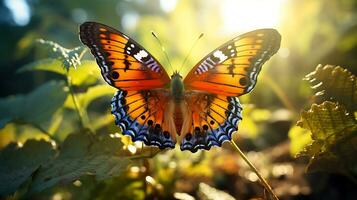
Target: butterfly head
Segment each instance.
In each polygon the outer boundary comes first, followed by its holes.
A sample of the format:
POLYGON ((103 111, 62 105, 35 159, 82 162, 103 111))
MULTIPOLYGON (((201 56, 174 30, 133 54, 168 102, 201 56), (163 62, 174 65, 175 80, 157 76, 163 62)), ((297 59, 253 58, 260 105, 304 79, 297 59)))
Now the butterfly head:
POLYGON ((184 78, 180 75, 179 71, 175 70, 171 76, 172 81, 174 79, 180 79, 184 78))

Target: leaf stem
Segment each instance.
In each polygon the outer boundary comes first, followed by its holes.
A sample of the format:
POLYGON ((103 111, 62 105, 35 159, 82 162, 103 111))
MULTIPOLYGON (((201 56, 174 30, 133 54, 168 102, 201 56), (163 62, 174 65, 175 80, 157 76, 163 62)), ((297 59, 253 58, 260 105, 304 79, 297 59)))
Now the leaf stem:
POLYGON ((245 155, 234 141, 233 138, 230 142, 235 148, 243 159, 249 166, 253 172, 257 175, 260 181, 263 186, 270 194, 273 198, 275 200, 279 200, 279 199, 272 189, 271 187, 265 179, 259 172, 256 168, 249 160, 245 155))
POLYGON ((67 70, 66 73, 66 80, 67 86, 69 89, 70 94, 75 108, 77 114, 79 119, 81 129, 82 128, 84 128, 84 121, 80 111, 78 103, 76 97, 74 93, 73 88, 71 81, 71 77, 69 75, 69 70, 67 70))

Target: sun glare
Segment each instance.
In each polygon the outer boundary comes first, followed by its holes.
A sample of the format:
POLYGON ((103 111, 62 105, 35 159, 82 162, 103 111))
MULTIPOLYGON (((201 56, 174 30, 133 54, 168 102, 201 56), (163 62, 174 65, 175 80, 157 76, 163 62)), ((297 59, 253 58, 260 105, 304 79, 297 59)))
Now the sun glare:
POLYGON ((226 32, 247 31, 259 28, 276 28, 279 24, 281 17, 282 7, 286 0, 224 0, 220 11, 223 22, 223 30, 226 32))

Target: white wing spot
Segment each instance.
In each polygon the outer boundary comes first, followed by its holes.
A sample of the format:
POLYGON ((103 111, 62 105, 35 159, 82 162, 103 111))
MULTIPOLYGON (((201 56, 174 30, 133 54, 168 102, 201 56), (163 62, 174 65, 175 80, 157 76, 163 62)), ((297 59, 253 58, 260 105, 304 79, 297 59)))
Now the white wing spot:
POLYGON ((133 44, 131 44, 131 47, 134 48, 136 46, 133 44))
POLYGON ((214 52, 213 55, 214 57, 215 55, 215 57, 220 59, 219 63, 227 59, 228 58, 222 51, 218 50, 214 52))
POLYGON ((148 54, 145 50, 141 50, 136 54, 134 56, 137 60, 142 61, 143 56, 144 57, 147 57, 148 55, 148 54))

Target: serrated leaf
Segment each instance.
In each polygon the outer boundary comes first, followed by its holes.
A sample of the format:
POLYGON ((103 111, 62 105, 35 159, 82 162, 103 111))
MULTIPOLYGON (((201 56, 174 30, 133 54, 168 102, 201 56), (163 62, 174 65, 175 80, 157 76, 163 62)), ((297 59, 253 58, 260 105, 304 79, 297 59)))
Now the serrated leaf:
POLYGON ((123 144, 118 140, 106 136, 102 138, 86 133, 82 133, 80 134, 72 134, 67 137, 62 146, 59 155, 51 162, 45 165, 36 173, 30 186, 29 193, 36 193, 60 183, 67 183, 76 180, 82 176, 88 174, 95 175, 96 179, 100 180, 120 175, 127 167, 130 162, 130 160, 123 151, 123 144))
POLYGON ((347 112, 345 108, 341 105, 331 102, 327 101, 322 104, 318 105, 314 104, 310 107, 312 108, 308 111, 302 111, 300 121, 297 122, 297 125, 303 128, 310 130, 312 134, 311 136, 313 140, 328 140, 326 139, 333 140, 337 136, 343 135, 345 132, 349 132, 356 129, 357 125, 355 120, 353 116, 347 112))
POLYGON ((309 111, 303 111, 301 114, 301 118, 296 125, 311 131, 312 143, 306 146, 303 151, 300 152, 298 156, 310 156, 310 161, 307 169, 309 172, 321 170, 334 170, 336 171, 346 166, 356 162, 349 161, 348 157, 353 157, 357 152, 357 148, 352 147, 357 144, 356 134, 357 128, 357 124, 354 116, 347 112, 343 105, 327 101, 319 105, 314 104, 309 111), (355 143, 348 145, 351 141, 355 141, 355 143), (345 139, 349 137, 349 141, 345 139))
MULTIPOLYGON (((71 84, 79 86, 85 84, 90 84, 95 82, 101 76, 99 70, 95 61, 83 61, 80 66, 75 70, 70 70, 69 69, 68 74, 71 78, 71 84)), ((67 77, 67 73, 66 69, 62 67, 62 63, 60 60, 51 58, 46 58, 48 59, 44 59, 30 63, 17 70, 18 73, 21 73, 31 71, 37 71, 37 70, 53 72, 67 77)))
POLYGON ((306 145, 310 144, 312 141, 310 134, 311 135, 310 131, 306 129, 304 129, 298 126, 295 126, 290 129, 288 134, 290 141, 290 154, 293 156, 297 156, 299 152, 300 152, 304 149, 306 145))
POLYGON ((208 185, 204 183, 200 183, 199 185, 198 196, 199 196, 201 200, 234 200, 236 199, 229 194, 223 191, 221 191, 208 185))
POLYGON ((340 138, 333 144, 329 146, 328 151, 321 152, 317 152, 310 160, 308 166, 307 171, 311 172, 320 171, 338 172, 342 173, 346 173, 346 170, 355 168, 357 165, 357 161, 355 158, 357 151, 357 131, 344 137, 340 138))
POLYGON ((36 41, 40 42, 39 43, 49 47, 52 53, 54 58, 58 59, 62 62, 62 66, 67 70, 71 69, 69 68, 71 67, 75 68, 82 63, 81 62, 80 60, 86 50, 83 46, 79 46, 72 49, 68 49, 63 47, 57 43, 50 41, 40 39, 36 41))
POLYGON ((0 128, 4 127, 6 123, 16 120, 32 123, 39 125, 44 122, 51 118, 54 113, 63 105, 67 96, 67 92, 65 89, 65 85, 63 81, 58 82, 52 81, 42 85, 30 93, 25 95, 20 95, 12 96, 0 99, 0 128))
POLYGON ((349 71, 338 66, 326 65, 327 66, 318 65, 315 70, 315 71, 307 75, 305 78, 307 80, 311 83, 312 87, 315 91, 317 96, 324 100, 334 100, 342 104, 350 111, 356 111, 357 107, 357 86, 356 77, 349 71))
POLYGON ((39 141, 33 140, 29 140, 21 147, 14 143, 10 144, 2 150, 0 152, 0 196, 6 195, 15 192, 24 182, 28 180, 31 175, 43 164, 48 162, 54 155, 55 151, 50 143, 43 140, 39 141))

